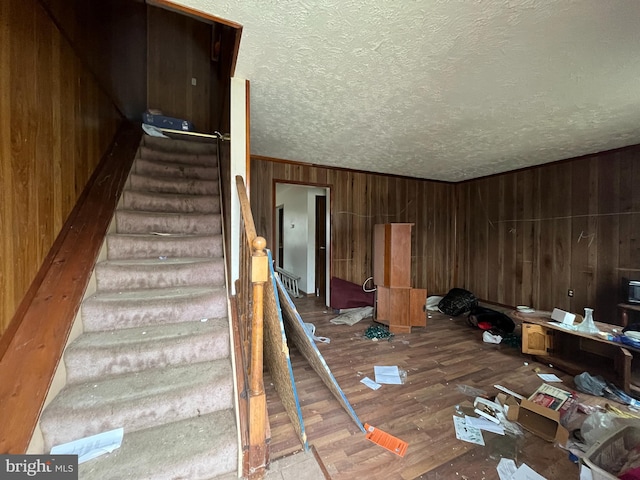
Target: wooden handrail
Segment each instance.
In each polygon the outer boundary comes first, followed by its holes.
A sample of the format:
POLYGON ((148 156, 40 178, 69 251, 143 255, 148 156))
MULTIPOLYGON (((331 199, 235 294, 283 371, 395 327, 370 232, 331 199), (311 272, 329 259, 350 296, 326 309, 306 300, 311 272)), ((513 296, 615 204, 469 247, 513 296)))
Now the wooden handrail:
POLYGON ((262 478, 269 461, 267 438, 269 427, 263 376, 263 330, 264 306, 263 302, 264 286, 269 277, 268 258, 266 251, 266 239, 256 235, 254 222, 243 178, 236 175, 236 185, 240 204, 241 218, 240 227, 241 231, 240 244, 240 277, 237 283, 237 320, 241 323, 238 329, 242 338, 244 364, 248 366, 248 421, 249 435, 247 477, 254 479, 262 478))
POLYGON ((3 423, 0 432, 0 453, 25 453, 36 425, 57 366, 60 360, 101 246, 127 178, 141 135, 140 127, 125 123, 118 132, 110 149, 99 164, 64 226, 37 276, 37 281, 12 320, 11 337, 6 339, 6 351, 0 360, 0 416, 3 423))

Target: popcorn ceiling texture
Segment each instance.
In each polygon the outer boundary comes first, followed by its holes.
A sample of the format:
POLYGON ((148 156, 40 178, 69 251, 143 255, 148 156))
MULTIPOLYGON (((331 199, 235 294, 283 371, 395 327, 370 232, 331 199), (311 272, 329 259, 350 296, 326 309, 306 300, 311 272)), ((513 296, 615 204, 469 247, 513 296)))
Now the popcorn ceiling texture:
POLYGON ((328 0, 178 0, 182 4, 244 25, 235 75, 251 81, 251 154, 333 166, 447 181, 458 181, 615 148, 640 143, 640 0, 458 0, 404 0, 400 1, 328 0))

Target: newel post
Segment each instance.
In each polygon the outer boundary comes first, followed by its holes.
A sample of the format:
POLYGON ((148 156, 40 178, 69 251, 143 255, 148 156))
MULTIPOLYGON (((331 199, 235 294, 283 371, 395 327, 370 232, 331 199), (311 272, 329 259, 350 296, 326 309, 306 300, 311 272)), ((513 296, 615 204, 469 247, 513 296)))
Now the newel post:
POLYGON ((250 420, 251 424, 249 428, 249 479, 262 479, 268 463, 268 453, 266 441, 267 437, 267 419, 266 397, 263 380, 263 325, 264 313, 263 299, 264 285, 268 280, 268 257, 265 250, 266 240, 262 237, 257 237, 252 241, 251 276, 253 300, 251 335, 251 346, 249 400, 250 420))
POLYGON ((266 241, 263 237, 258 236, 253 240, 252 245, 251 278, 253 293, 253 301, 251 339, 251 374, 250 389, 252 395, 257 395, 263 393, 263 382, 262 378, 263 362, 263 325, 264 313, 263 299, 264 285, 268 278, 268 257, 265 251, 266 241))

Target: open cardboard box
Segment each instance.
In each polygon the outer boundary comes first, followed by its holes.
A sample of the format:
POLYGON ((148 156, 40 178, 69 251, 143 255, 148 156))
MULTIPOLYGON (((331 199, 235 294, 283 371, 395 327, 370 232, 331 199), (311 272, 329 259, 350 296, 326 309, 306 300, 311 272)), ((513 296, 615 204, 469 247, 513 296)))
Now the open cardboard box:
POLYGON ((569 436, 569 432, 560 423, 560 412, 542 406, 523 398, 519 401, 511 395, 501 393, 496 396, 496 401, 503 405, 505 408, 507 419, 518 423, 524 428, 547 441, 565 445, 569 436))

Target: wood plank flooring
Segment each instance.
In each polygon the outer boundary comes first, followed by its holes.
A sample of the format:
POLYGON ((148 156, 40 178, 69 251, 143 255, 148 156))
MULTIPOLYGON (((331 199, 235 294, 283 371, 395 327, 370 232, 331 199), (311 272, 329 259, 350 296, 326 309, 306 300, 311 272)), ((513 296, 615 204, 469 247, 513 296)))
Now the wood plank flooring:
MULTIPOLYGON (((440 314, 432 314, 425 328, 414 328, 412 333, 397 335, 390 341, 373 341, 362 335, 373 320, 366 319, 352 326, 330 324, 330 319, 336 316, 315 297, 296 299, 296 306, 304 321, 316 324, 316 335, 330 337, 330 344, 318 343, 318 347, 343 391, 361 420, 409 443, 406 455, 402 458, 367 440, 298 351, 290 345, 292 364, 309 444, 314 446, 330 477, 335 480, 364 478, 373 480, 408 479, 498 479, 496 467, 501 457, 512 458, 519 465, 524 462, 549 480, 578 477, 578 467, 569 461, 567 452, 527 432, 519 439, 484 432, 485 446, 476 446, 456 439, 452 419, 456 405, 471 405, 474 400, 457 389, 457 385, 469 385, 495 395, 494 383, 528 396, 542 383, 533 368, 560 376, 568 389, 573 387, 572 377, 521 354, 518 348, 482 343, 481 331, 467 327, 465 317, 450 318, 440 314), (408 373, 404 385, 385 385, 375 392, 359 382, 366 376, 374 379, 373 365, 396 365, 408 373)), ((270 457, 275 460, 301 450, 300 443, 270 381, 269 372, 264 372, 272 436, 270 457)))

